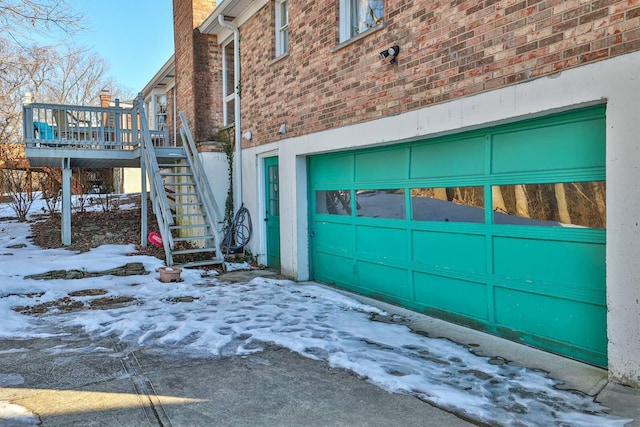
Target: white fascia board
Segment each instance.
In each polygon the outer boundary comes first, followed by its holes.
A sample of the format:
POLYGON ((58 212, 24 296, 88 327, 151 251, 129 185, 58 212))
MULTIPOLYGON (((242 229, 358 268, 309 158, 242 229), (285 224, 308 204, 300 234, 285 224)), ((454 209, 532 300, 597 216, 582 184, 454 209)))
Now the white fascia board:
MULTIPOLYGON (((175 75, 175 55, 172 55, 169 59, 152 78, 147 84, 142 91, 143 96, 146 98, 151 94, 152 90, 156 88, 162 80, 166 78, 169 75, 175 75)), ((175 86, 175 78, 176 77, 172 78, 171 87, 175 86)))
POLYGON ((218 21, 218 16, 222 15, 235 18, 230 23, 238 27, 245 23, 248 19, 270 2, 266 0, 250 1, 244 0, 224 0, 198 28, 202 34, 212 34, 217 35, 218 43, 222 44, 233 35, 231 31, 221 26, 218 21))

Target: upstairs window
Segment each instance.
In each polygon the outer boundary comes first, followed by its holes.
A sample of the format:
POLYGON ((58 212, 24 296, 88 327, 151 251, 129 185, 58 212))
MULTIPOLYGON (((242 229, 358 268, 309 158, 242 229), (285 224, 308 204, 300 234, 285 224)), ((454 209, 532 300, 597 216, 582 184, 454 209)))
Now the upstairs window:
POLYGON ((288 12, 288 0, 277 0, 275 4, 275 31, 276 47, 275 56, 278 57, 289 52, 288 44, 288 25, 289 21, 288 12))
POLYGON ((166 94, 161 95, 157 95, 155 98, 155 122, 153 125, 152 129, 157 130, 166 130, 167 103, 167 99, 166 94))
POLYGON ((384 0, 340 0, 340 42, 345 41, 357 35, 382 24, 383 20, 384 4, 384 0))

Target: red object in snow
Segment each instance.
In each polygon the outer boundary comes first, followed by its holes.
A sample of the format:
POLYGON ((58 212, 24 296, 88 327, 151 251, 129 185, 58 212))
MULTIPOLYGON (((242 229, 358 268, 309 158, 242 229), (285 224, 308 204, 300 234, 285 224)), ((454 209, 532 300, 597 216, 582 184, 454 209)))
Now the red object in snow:
POLYGON ((162 242, 162 238, 160 234, 156 232, 151 232, 148 237, 148 241, 152 244, 156 246, 161 247, 163 243, 162 242))

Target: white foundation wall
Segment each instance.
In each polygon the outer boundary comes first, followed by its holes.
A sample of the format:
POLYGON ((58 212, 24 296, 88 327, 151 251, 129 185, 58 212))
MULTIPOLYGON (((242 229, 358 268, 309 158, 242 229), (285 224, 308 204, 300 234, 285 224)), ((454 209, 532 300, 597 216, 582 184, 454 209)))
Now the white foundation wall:
MULTIPOLYGON (((123 193, 127 194, 132 193, 140 193, 141 191, 142 177, 140 168, 122 168, 122 189, 123 193)), ((147 181, 147 190, 149 187, 148 178, 147 181)))
POLYGON ((251 244, 252 253, 261 254, 266 247, 264 228, 264 189, 262 164, 264 157, 278 155, 280 179, 281 262, 283 274, 298 280, 309 280, 308 209, 306 158, 314 154, 421 139, 535 117, 606 102, 607 234, 606 262, 608 319, 607 317, 609 376, 615 382, 640 387, 640 101, 640 53, 637 52, 562 72, 551 76, 391 117, 293 138, 245 150, 243 170, 245 203, 254 217, 254 237, 251 244))
POLYGON ((215 200, 217 204, 219 213, 222 216, 217 220, 222 221, 224 218, 224 210, 229 184, 228 174, 229 172, 226 154, 222 152, 204 152, 200 154, 201 161, 204 169, 215 200))
POLYGON ((266 265, 267 261, 266 254, 266 230, 265 221, 266 213, 265 202, 264 163, 264 158, 271 156, 277 155, 277 152, 265 150, 265 146, 262 146, 260 151, 255 148, 247 149, 243 150, 243 163, 242 167, 243 179, 243 203, 248 210, 251 218, 253 230, 253 234, 247 247, 251 253, 255 256, 258 263, 266 265))

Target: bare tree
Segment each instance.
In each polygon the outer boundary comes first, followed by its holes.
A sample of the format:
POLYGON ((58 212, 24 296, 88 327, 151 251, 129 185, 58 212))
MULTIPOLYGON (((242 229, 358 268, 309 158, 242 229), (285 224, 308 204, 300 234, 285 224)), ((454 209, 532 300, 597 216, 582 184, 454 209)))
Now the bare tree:
POLYGON ((27 49, 10 44, 3 43, 0 37, 0 143, 9 144, 18 144, 20 141, 22 126, 21 127, 22 113, 21 107, 24 90, 29 87, 38 88, 42 85, 49 73, 51 55, 44 53, 43 49, 34 47, 27 49))
POLYGON ((90 52, 87 48, 71 46, 64 46, 57 50, 53 60, 49 61, 46 72, 47 77, 42 83, 34 86, 32 91, 34 99, 39 102, 45 102, 76 105, 99 105, 99 94, 102 89, 107 89, 113 94, 118 96, 123 92, 112 79, 107 77, 108 67, 106 60, 97 54, 90 52))
POLYGON ((508 213, 503 196, 501 186, 492 186, 493 209, 496 212, 504 213, 508 213))
POLYGON ((594 194, 594 198, 601 223, 601 227, 606 227, 606 207, 605 198, 606 186, 604 182, 593 182, 592 187, 594 194))
POLYGON ((21 105, 25 91, 37 92, 51 75, 52 65, 61 58, 54 47, 35 44, 30 41, 34 35, 39 35, 46 31, 49 39, 52 35, 52 30, 57 30, 63 33, 69 34, 79 29, 82 17, 70 7, 66 0, 2 0, 0 4, 0 144, 16 144, 20 142, 21 128, 21 105))
POLYGON ((62 43, 54 36, 59 35, 72 36, 75 31, 80 30, 83 17, 72 8, 67 0, 0 0, 0 181, 4 184, 1 191, 11 193, 17 216, 26 218, 35 190, 42 190, 42 194, 54 208, 57 203, 58 192, 50 189, 49 179, 55 179, 56 173, 52 171, 41 171, 50 178, 35 181, 35 189, 28 178, 33 170, 26 160, 22 143, 22 103, 26 92, 30 92, 35 102, 62 103, 80 105, 99 105, 99 94, 102 89, 108 89, 117 97, 123 92, 114 81, 106 77, 108 66, 104 59, 84 48, 62 43), (55 45, 46 46, 33 41, 46 31, 47 40, 52 41, 55 45))
POLYGON ((440 200, 448 200, 447 191, 447 189, 443 187, 444 188, 434 188, 434 195, 433 197, 440 200))
POLYGON ((19 222, 24 222, 33 202, 34 194, 31 172, 29 168, 22 167, 21 161, 17 156, 19 152, 14 145, 0 145, 0 163, 3 167, 0 170, 0 182, 2 185, 2 192, 6 194, 9 198, 9 204, 15 213, 19 222))
POLYGON ((8 196, 10 205, 20 221, 24 221, 33 201, 33 189, 29 182, 31 177, 28 171, 26 162, 20 160, 24 158, 24 149, 19 143, 21 131, 21 113, 20 109, 19 88, 28 81, 28 73, 23 71, 23 63, 24 56, 10 45, 5 44, 0 41, 0 144, 0 191, 8 196))
POLYGON ((41 197, 45 202, 45 206, 43 206, 43 210, 50 215, 53 215, 59 207, 61 201, 60 174, 55 171, 47 169, 44 173, 40 174, 38 178, 38 184, 41 191, 41 197))
POLYGON ((562 183, 555 183, 554 186, 554 191, 557 204, 559 220, 563 223, 568 224, 572 223, 567 202, 567 199, 564 184, 562 183))
POLYGON ((530 218, 527 193, 525 185, 514 185, 515 192, 515 196, 516 214, 521 217, 530 218))
POLYGON ((32 38, 33 33, 40 33, 46 30, 50 34, 55 31, 64 34, 72 33, 81 28, 82 16, 70 6, 66 0, 3 0, 0 4, 0 33, 7 36, 5 37, 18 43, 32 38))
POLYGON ((115 190, 115 183, 113 170, 105 168, 97 168, 95 169, 85 169, 84 172, 90 177, 92 185, 89 191, 90 195, 90 203, 99 205, 102 212, 107 212, 118 209, 119 205, 116 198, 112 197, 115 190))

